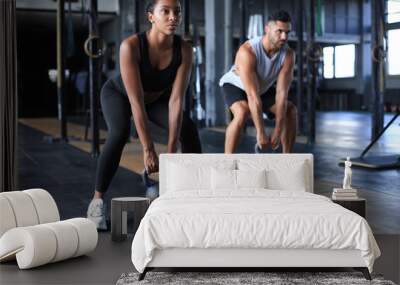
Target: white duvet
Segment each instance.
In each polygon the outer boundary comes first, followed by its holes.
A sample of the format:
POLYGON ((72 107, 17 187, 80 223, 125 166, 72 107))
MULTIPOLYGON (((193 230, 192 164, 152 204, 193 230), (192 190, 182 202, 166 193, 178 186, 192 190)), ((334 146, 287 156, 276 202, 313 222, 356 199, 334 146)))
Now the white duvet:
POLYGON ((132 244, 132 261, 136 269, 141 273, 152 258, 155 249, 176 248, 256 248, 327 249, 359 249, 367 267, 372 271, 374 260, 380 256, 380 252, 369 226, 365 219, 322 196, 305 192, 293 191, 273 191, 262 189, 250 189, 223 193, 219 196, 203 194, 193 191, 167 193, 153 202, 141 222, 132 244))

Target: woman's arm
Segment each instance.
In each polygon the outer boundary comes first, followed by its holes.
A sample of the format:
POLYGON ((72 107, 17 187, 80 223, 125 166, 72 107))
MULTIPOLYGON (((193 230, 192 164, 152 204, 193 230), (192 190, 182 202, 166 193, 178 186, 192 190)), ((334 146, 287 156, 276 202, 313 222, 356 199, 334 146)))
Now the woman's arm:
POLYGON ((143 147, 144 155, 144 161, 146 169, 150 172, 156 172, 158 167, 157 156, 154 149, 154 145, 149 132, 147 115, 145 111, 144 100, 144 93, 141 81, 139 69, 139 59, 140 55, 139 48, 139 40, 137 36, 133 36, 123 41, 120 48, 120 66, 122 79, 129 99, 136 128, 141 143, 143 147))
POLYGON ((177 72, 176 77, 174 81, 172 91, 169 102, 169 125, 168 152, 173 153, 177 151, 177 144, 181 129, 183 108, 183 102, 185 93, 189 83, 192 67, 193 52, 192 47, 188 42, 182 41, 182 62, 177 72))

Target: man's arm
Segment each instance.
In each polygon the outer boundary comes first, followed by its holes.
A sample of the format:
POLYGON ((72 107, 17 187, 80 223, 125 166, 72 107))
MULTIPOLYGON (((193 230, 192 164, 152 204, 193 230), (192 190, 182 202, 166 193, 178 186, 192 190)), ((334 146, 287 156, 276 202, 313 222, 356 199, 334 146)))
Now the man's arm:
POLYGON ((275 128, 271 137, 272 148, 275 148, 279 146, 280 138, 282 131, 284 123, 287 105, 288 92, 293 79, 293 74, 295 59, 295 54, 292 49, 288 48, 283 65, 278 76, 277 83, 275 103, 276 107, 276 121, 275 128))
POLYGON ((188 43, 182 40, 182 63, 178 69, 175 80, 173 86, 172 91, 169 102, 169 129, 168 146, 167 150, 169 153, 173 153, 177 151, 177 145, 181 129, 182 120, 182 116, 183 110, 182 111, 184 96, 189 83, 192 67, 192 63, 193 55, 192 46, 188 43))
POLYGON ((268 139, 265 133, 264 124, 262 116, 262 102, 259 93, 259 85, 256 72, 256 57, 249 44, 245 44, 240 47, 235 60, 235 64, 237 72, 244 86, 247 95, 250 112, 256 129, 257 135, 257 142, 259 146, 263 149, 268 145, 268 139))

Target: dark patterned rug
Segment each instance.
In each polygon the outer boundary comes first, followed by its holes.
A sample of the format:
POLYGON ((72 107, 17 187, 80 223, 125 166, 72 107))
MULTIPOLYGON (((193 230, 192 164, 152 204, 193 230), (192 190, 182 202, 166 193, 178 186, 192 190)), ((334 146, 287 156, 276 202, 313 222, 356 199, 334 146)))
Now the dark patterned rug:
POLYGON ((257 284, 278 285, 316 284, 333 285, 356 285, 360 284, 377 285, 396 285, 392 281, 384 280, 382 276, 378 275, 372 275, 373 281, 366 280, 361 272, 148 272, 144 280, 138 281, 139 273, 132 273, 122 274, 115 285, 131 285, 138 284, 142 285, 149 284, 161 284, 181 285, 192 284, 235 285, 257 284))

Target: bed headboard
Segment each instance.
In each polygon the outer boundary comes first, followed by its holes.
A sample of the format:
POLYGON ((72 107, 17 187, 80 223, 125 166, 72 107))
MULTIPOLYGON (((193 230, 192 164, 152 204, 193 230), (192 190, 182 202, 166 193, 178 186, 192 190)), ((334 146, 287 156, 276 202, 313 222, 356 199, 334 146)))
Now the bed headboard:
POLYGON ((198 165, 205 166, 210 165, 210 167, 221 161, 233 161, 236 169, 248 168, 261 166, 268 169, 273 169, 286 175, 288 173, 287 169, 302 168, 304 175, 305 191, 313 193, 313 183, 314 179, 313 168, 313 154, 184 154, 179 153, 179 154, 160 154, 159 175, 159 190, 161 195, 168 191, 168 164, 173 163, 183 165, 198 165))

